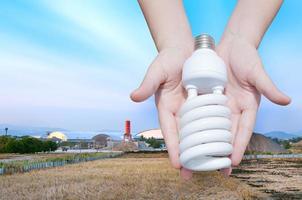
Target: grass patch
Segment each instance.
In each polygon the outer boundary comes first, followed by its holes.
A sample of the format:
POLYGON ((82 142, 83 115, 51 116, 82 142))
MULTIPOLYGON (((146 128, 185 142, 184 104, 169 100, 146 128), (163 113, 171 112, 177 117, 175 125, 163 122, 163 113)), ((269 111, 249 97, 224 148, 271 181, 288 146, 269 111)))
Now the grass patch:
POLYGON ((25 172, 30 171, 33 169, 37 169, 51 167, 56 166, 56 164, 63 165, 68 164, 72 164, 80 162, 90 161, 96 159, 108 158, 113 157, 120 155, 120 153, 110 152, 98 152, 94 153, 90 153, 68 154, 58 154, 60 155, 53 154, 49 154, 54 156, 42 156, 34 159, 24 160, 17 160, 9 162, 0 162, 0 168, 4 169, 5 173, 5 174, 9 174, 25 172), (46 167, 46 163, 48 164, 46 167))

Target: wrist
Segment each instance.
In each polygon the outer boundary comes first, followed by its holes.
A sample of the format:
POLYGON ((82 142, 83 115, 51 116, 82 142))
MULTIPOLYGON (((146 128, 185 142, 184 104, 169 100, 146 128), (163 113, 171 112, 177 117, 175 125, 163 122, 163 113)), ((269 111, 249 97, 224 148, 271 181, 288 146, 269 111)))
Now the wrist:
POLYGON ((252 36, 248 34, 244 34, 238 31, 235 31, 231 29, 227 29, 223 35, 221 40, 220 43, 221 44, 225 45, 223 46, 228 46, 234 42, 239 40, 248 43, 256 48, 258 47, 259 43, 257 39, 256 38, 258 37, 252 37, 252 36))
POLYGON ((215 50, 217 50, 219 54, 226 55, 231 52, 233 47, 236 46, 238 46, 238 44, 242 45, 242 44, 254 47, 256 50, 258 46, 258 43, 252 40, 251 38, 247 37, 246 36, 239 33, 230 31, 231 30, 226 30, 222 37, 217 49, 215 50))
POLYGON ((166 41, 161 44, 163 45, 159 45, 158 49, 159 53, 164 51, 168 51, 173 50, 183 54, 186 56, 190 56, 194 50, 194 38, 192 37, 188 37, 190 38, 182 39, 177 39, 173 41, 166 41))

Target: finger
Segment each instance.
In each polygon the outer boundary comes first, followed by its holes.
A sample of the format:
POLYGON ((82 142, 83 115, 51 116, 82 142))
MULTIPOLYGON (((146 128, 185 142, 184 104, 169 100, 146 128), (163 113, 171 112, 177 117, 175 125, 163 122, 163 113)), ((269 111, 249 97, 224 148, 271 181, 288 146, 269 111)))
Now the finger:
POLYGON ((231 156, 232 164, 233 166, 237 166, 241 162, 242 158, 250 139, 252 135, 255 122, 257 109, 247 109, 243 111, 239 121, 238 130, 236 134, 236 137, 234 141, 233 148, 233 152, 231 156))
POLYGON ((220 172, 226 177, 230 176, 231 172, 232 172, 232 168, 230 166, 229 168, 221 169, 220 172))
POLYGON ((193 175, 192 171, 182 167, 180 170, 180 175, 182 179, 186 180, 190 180, 191 179, 193 175))
POLYGON ((241 110, 238 109, 238 100, 234 98, 231 94, 228 93, 228 86, 226 89, 226 94, 228 97, 227 105, 231 110, 231 119, 230 117, 232 124, 231 129, 231 133, 232 137, 231 144, 233 144, 234 140, 235 139, 238 127, 239 120, 241 115, 241 110))
MULTIPOLYGON (((237 131, 240 117, 240 114, 232 114, 231 118, 232 124, 231 130, 232 138, 231 144, 235 144, 234 143, 236 136, 237 131)), ((228 167, 230 168, 221 169, 220 172, 226 177, 230 176, 230 175, 232 171, 232 167, 228 167)), ((231 159, 231 156, 230 157, 231 159)))
POLYGON ((231 143, 234 144, 234 141, 236 137, 236 132, 237 134, 238 127, 240 116, 240 114, 232 114, 231 118, 232 124, 231 129, 232 139, 231 143))
POLYGON ((254 73, 255 73, 253 77, 252 84, 253 85, 257 88, 257 90, 271 101, 274 103, 281 105, 287 105, 290 103, 291 99, 286 95, 280 91, 269 77, 265 71, 262 65, 260 58, 258 56, 259 61, 259 65, 256 69, 254 73))
POLYGON ((156 92, 159 87, 165 80, 166 79, 160 64, 160 57, 157 57, 150 66, 140 86, 136 90, 132 92, 131 97, 132 100, 136 102, 140 102, 145 100, 151 96, 156 92))
MULTIPOLYGON (((193 176, 193 172, 190 170, 183 167, 181 167, 180 171, 180 175, 183 180, 190 180, 193 176)), ((177 115, 175 118, 177 123, 176 123, 179 128, 180 119, 181 118, 177 115)))
POLYGON ((167 110, 163 110, 159 109, 159 116, 160 124, 162 132, 165 142, 169 155, 170 161, 172 166, 177 169, 181 167, 180 165, 179 158, 179 143, 177 127, 175 118, 173 114, 167 110))

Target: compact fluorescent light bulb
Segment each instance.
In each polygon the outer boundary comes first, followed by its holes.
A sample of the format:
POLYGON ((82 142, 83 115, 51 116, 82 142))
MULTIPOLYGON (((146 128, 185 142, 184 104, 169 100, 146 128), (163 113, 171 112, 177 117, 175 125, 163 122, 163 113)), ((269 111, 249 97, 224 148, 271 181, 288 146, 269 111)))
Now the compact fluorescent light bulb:
POLYGON ((183 69, 182 82, 188 94, 188 98, 181 108, 179 113, 180 117, 180 161, 183 167, 196 171, 208 171, 231 167, 231 161, 228 156, 232 153, 231 137, 230 128, 231 130, 230 109, 226 106, 227 98, 224 94, 224 88, 227 82, 227 76, 226 67, 222 59, 218 56, 214 50, 215 46, 213 38, 205 33, 195 38, 195 50, 192 55, 185 63, 183 69))

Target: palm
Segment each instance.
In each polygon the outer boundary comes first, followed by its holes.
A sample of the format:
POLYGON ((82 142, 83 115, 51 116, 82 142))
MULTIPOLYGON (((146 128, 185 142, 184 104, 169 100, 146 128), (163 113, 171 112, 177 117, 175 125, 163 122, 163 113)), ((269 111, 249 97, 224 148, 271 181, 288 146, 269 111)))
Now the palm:
POLYGON ((234 150, 232 156, 232 161, 233 165, 238 165, 242 158, 244 152, 252 134, 255 122, 257 110, 260 102, 261 93, 268 97, 272 101, 279 104, 286 104, 289 102, 273 84, 264 71, 261 61, 256 48, 244 39, 235 39, 229 43, 221 43, 217 48, 217 52, 224 60, 227 66, 228 78, 228 83, 226 89, 226 94, 228 97, 228 105, 232 111, 232 129, 234 150))
POLYGON ((226 89, 226 94, 229 100, 228 104, 232 112, 232 130, 234 151, 232 155, 232 161, 235 165, 239 164, 243 153, 244 153, 246 146, 250 139, 253 129, 260 100, 260 94, 253 84, 250 80, 254 80, 254 73, 259 70, 256 68, 260 66, 257 64, 260 60, 256 49, 247 42, 242 40, 235 40, 227 47, 222 44, 217 47, 218 54, 222 57, 226 64, 228 73, 228 83, 226 89))
POLYGON ((174 167, 179 168, 180 166, 178 156, 178 142, 177 113, 179 109, 185 100, 185 91, 182 85, 181 79, 182 71, 182 67, 185 61, 190 54, 184 52, 176 49, 169 49, 160 53, 157 60, 160 64, 156 66, 161 66, 162 74, 165 74, 164 80, 155 93, 156 105, 158 109, 160 124, 163 131, 163 135, 169 152, 171 162, 174 167))
POLYGON ((168 50, 170 51, 161 52, 158 57, 158 62, 160 62, 161 69, 163 74, 165 74, 165 79, 156 92, 155 96, 156 98, 156 104, 160 113, 161 110, 169 112, 175 116, 185 99, 185 92, 182 86, 181 78, 182 70, 183 63, 185 62, 187 56, 183 52, 179 52, 172 49, 168 50))
POLYGON ((175 121, 177 121, 177 113, 180 107, 183 103, 185 99, 183 88, 180 81, 179 82, 171 83, 164 83, 155 94, 156 98, 156 104, 160 114, 162 111, 171 113, 175 118, 175 121))
MULTIPOLYGON (((231 65, 228 63, 226 63, 228 70, 228 79, 229 81, 226 88, 226 94, 229 100, 228 105, 232 112, 232 124, 233 124, 232 128, 234 147, 238 149, 238 143, 242 144, 242 142, 246 144, 249 140, 251 135, 255 120, 257 111, 260 101, 260 94, 255 87, 246 81, 249 78, 243 73, 235 73, 233 72, 236 65, 231 65), (243 125, 244 126, 248 126, 248 129, 244 129, 243 125), (237 137, 237 134, 242 134, 241 136, 237 137), (235 143, 236 138, 240 140, 235 143), (239 139, 243 137, 245 140, 239 139)), ((239 164, 242 154, 238 155, 232 154, 236 157, 235 164, 239 164)), ((242 148, 241 153, 244 151, 246 146, 239 146, 239 148, 242 148)))
POLYGON ((260 101, 260 94, 255 87, 249 80, 253 80, 253 74, 257 69, 258 65, 255 64, 259 59, 256 49, 244 41, 235 41, 228 47, 223 46, 223 44, 217 47, 217 52, 223 59, 227 65, 228 79, 228 83, 226 89, 226 94, 229 98, 228 105, 232 111, 232 128, 234 152, 232 156, 233 164, 237 165, 240 161, 251 135, 255 121, 257 109, 260 101))
POLYGON ((181 48, 169 48, 161 51, 155 59, 149 68, 144 80, 139 89, 132 93, 131 98, 135 101, 141 101, 146 99, 151 95, 155 93, 156 105, 158 109, 159 118, 161 127, 172 165, 177 168, 180 168, 179 158, 178 151, 178 142, 177 113, 179 109, 183 103, 185 99, 185 92, 182 86, 181 80, 182 70, 183 65, 186 59, 191 55, 191 51, 186 51, 181 48))

